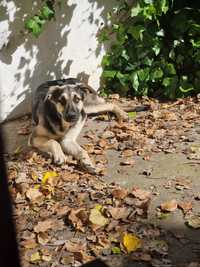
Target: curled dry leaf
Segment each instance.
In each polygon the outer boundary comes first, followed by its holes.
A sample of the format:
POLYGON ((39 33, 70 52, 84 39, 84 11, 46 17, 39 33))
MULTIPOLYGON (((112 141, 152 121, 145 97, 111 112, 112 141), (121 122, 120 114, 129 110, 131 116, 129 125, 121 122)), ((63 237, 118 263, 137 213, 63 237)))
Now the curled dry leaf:
POLYGON ((187 224, 191 227, 196 229, 200 228, 200 215, 193 215, 187 220, 187 224))
POLYGON ((112 192, 113 197, 117 199, 123 199, 128 195, 128 191, 125 189, 114 189, 112 192))
POLYGON ((37 236, 38 243, 42 245, 45 245, 49 242, 50 238, 48 234, 44 232, 40 232, 37 236))
POLYGON ((44 198, 43 194, 40 192, 38 188, 31 188, 27 190, 26 195, 27 197, 31 202, 40 204, 43 200, 44 198))
POLYGON ((88 255, 86 252, 82 251, 78 251, 74 253, 74 258, 75 260, 80 262, 82 263, 86 263, 91 261, 95 259, 95 257, 93 256, 88 255))
POLYGON ((140 239, 133 234, 129 233, 125 233, 123 236, 123 245, 128 253, 136 251, 139 247, 140 248, 142 243, 140 239))
POLYGON ((186 202, 180 202, 178 203, 178 207, 183 210, 184 215, 185 214, 189 211, 192 210, 192 202, 188 202, 184 201, 186 202))
POLYGON ((112 207, 108 209, 109 213, 111 214, 112 218, 116 220, 123 219, 127 219, 127 218, 129 215, 131 211, 132 210, 126 207, 112 207))
POLYGON ((137 188, 133 188, 133 190, 131 192, 132 195, 137 198, 141 200, 144 200, 150 198, 151 194, 151 192, 137 188))
POLYGON ((124 166, 122 165, 127 166, 134 165, 135 164, 135 160, 131 159, 129 160, 122 161, 121 160, 120 165, 124 166))
POLYGON ((86 251, 86 244, 83 240, 77 239, 74 239, 66 241, 65 245, 65 249, 69 252, 76 253, 74 252, 86 251))
POLYGON ((171 200, 163 203, 162 202, 161 207, 160 205, 162 211, 164 211, 171 212, 176 210, 177 208, 177 201, 174 199, 171 200))
POLYGON ((85 209, 81 208, 79 209, 71 209, 68 216, 68 219, 76 229, 76 230, 80 230, 80 231, 84 232, 84 226, 88 221, 88 214, 85 209))

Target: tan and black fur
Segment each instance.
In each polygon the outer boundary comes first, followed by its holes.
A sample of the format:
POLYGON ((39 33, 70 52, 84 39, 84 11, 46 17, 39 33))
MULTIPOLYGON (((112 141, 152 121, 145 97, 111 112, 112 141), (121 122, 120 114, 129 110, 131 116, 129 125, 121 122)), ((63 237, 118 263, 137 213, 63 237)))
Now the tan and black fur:
POLYGON ((117 118, 125 120, 128 118, 126 113, 116 105, 111 103, 106 103, 104 99, 99 96, 96 91, 89 86, 73 78, 68 78, 68 79, 49 81, 39 86, 36 91, 33 100, 33 111, 32 109, 33 126, 32 133, 29 139, 29 144, 34 147, 39 149, 41 151, 48 153, 53 159, 56 164, 62 164, 66 162, 66 154, 71 155, 80 162, 81 165, 91 173, 95 173, 96 170, 89 157, 86 151, 78 144, 76 140, 85 123, 88 114, 95 114, 107 112, 111 112, 115 114, 117 118))

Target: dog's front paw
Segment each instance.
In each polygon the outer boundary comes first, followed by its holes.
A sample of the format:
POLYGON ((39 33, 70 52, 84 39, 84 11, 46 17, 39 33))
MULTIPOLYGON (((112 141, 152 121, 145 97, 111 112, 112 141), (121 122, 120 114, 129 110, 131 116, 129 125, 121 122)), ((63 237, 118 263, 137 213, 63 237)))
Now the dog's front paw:
POLYGON ((57 152, 57 153, 53 155, 53 160, 56 165, 61 165, 65 163, 66 161, 66 155, 61 151, 59 152, 57 152))
POLYGON ((83 163, 83 161, 81 165, 83 169, 87 171, 87 172, 91 174, 96 175, 98 172, 94 165, 93 165, 89 163, 83 163))

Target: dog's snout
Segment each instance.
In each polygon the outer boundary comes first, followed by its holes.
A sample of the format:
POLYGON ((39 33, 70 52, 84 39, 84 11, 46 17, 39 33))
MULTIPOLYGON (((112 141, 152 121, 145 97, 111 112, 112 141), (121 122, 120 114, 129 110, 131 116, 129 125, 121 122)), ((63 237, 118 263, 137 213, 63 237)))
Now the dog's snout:
POLYGON ((76 111, 72 109, 68 109, 67 111, 66 109, 65 115, 65 119, 68 121, 74 122, 75 121, 78 119, 78 115, 76 111))
POLYGON ((72 112, 74 111, 68 113, 68 118, 72 120, 76 119, 77 117, 77 116, 76 112, 72 112))

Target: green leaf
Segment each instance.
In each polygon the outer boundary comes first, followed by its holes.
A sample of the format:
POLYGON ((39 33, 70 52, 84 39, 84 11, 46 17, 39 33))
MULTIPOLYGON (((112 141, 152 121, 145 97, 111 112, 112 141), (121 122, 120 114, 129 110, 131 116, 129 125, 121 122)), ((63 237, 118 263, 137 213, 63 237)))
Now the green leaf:
POLYGON ((131 17, 133 17, 137 16, 140 12, 141 9, 139 4, 137 4, 137 6, 132 7, 131 10, 131 17))
POLYGON ((118 71, 110 70, 105 70, 104 72, 103 70, 102 76, 105 78, 114 78, 117 72, 118 71))
POLYGON ((127 75, 125 74, 120 73, 122 72, 117 72, 116 76, 119 80, 121 84, 121 85, 125 86, 127 81, 127 75))
POLYGON ((38 24, 35 19, 31 18, 33 19, 30 19, 26 22, 25 27, 31 32, 32 32, 35 37, 38 37, 40 34, 42 30, 41 25, 42 24, 38 24))
POLYGON ((142 69, 137 72, 139 80, 141 81, 145 81, 149 80, 149 68, 146 68, 142 69))
POLYGON ((44 5, 46 6, 43 6, 41 11, 41 15, 44 19, 48 19, 48 20, 52 18, 54 16, 54 12, 48 5, 44 5))
POLYGON ((163 77, 163 72, 161 68, 159 66, 156 70, 155 68, 151 74, 151 78, 154 82, 154 80, 158 80, 163 77))
POLYGON ((137 91, 139 86, 139 82, 137 72, 135 72, 131 75, 130 76, 130 80, 131 78, 132 85, 135 90, 136 91, 137 91))
POLYGON ((167 63, 165 67, 167 74, 176 75, 176 71, 174 65, 172 63, 168 63, 168 65, 167 63))
POLYGON ((172 84, 173 78, 169 77, 165 77, 167 78, 164 78, 162 84, 166 87, 168 87, 172 84))
POLYGON ((112 253, 115 254, 121 254, 121 250, 120 247, 113 247, 112 249, 112 253))
POLYGON ((160 0, 161 11, 165 14, 166 14, 169 8, 169 6, 167 5, 169 5, 167 0, 160 0))
POLYGON ((138 39, 142 40, 143 38, 143 32, 145 31, 145 27, 141 25, 136 25, 138 26, 133 26, 129 27, 128 32, 129 33, 137 40, 140 40, 138 39))
POLYGON ((98 35, 98 37, 97 37, 99 42, 101 43, 109 40, 109 37, 108 30, 109 29, 105 28, 103 29, 102 29, 98 35))
POLYGON ((128 112, 128 117, 131 119, 135 118, 137 114, 136 112, 128 112))
POLYGON ((102 61, 102 66, 105 67, 110 65, 110 55, 104 55, 102 61))
POLYGON ((38 24, 43 25, 45 22, 45 20, 36 15, 33 17, 33 20, 38 24))
POLYGON ((194 39, 190 40, 190 41, 192 44, 193 48, 200 48, 200 40, 196 41, 198 40, 192 40, 194 39))

